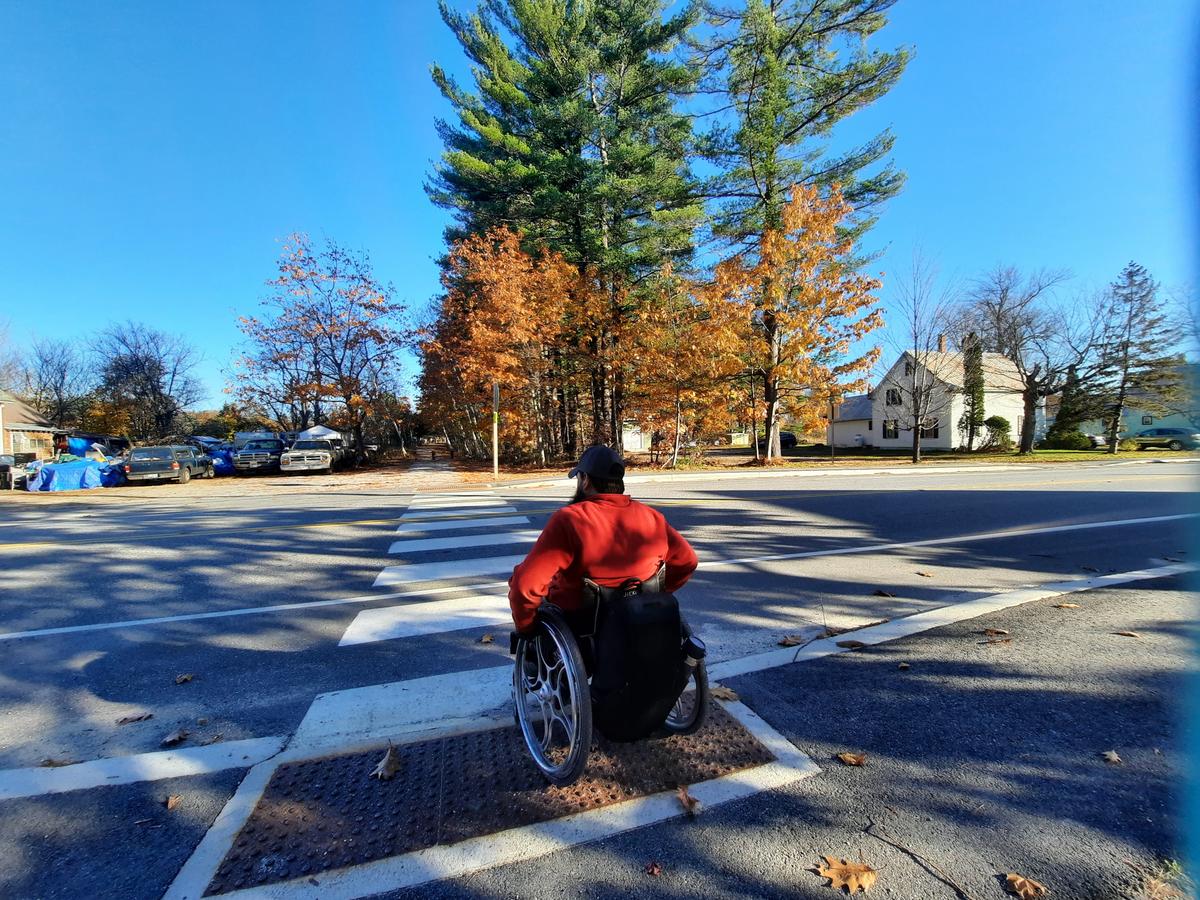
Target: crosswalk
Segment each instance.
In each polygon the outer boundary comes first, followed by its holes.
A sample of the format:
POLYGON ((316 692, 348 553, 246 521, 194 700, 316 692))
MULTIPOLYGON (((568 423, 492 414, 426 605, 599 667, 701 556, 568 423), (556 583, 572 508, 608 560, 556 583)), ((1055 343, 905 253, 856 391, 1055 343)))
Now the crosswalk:
POLYGON ((392 589, 428 583, 496 577, 495 591, 463 591, 467 595, 443 600, 418 600, 360 611, 344 632, 338 646, 351 646, 473 628, 502 626, 510 617, 504 582, 537 539, 539 532, 529 527, 530 521, 505 499, 491 492, 446 492, 416 496, 403 515, 388 554, 399 558, 397 564, 385 566, 374 579, 374 587, 392 589), (456 552, 466 549, 478 552, 466 557, 456 552))

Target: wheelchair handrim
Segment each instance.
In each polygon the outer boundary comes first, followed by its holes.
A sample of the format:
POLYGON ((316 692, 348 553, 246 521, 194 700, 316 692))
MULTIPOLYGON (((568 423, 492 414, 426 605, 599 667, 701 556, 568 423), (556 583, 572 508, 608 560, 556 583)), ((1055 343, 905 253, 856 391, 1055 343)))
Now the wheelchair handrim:
POLYGON ((584 696, 583 685, 578 683, 575 671, 566 663, 570 653, 557 629, 544 623, 541 633, 531 640, 522 639, 518 643, 514 672, 514 690, 518 720, 526 745, 539 769, 551 779, 560 777, 572 767, 581 742, 580 724, 577 712, 584 696), (560 729, 568 744, 560 762, 555 763, 549 754, 553 745, 556 730, 560 729), (532 649, 537 669, 536 678, 532 681, 527 677, 525 660, 532 649), (557 662, 547 661, 543 646, 543 640, 552 641, 557 662), (542 735, 538 735, 535 727, 537 722, 531 715, 530 700, 536 705, 542 727, 542 735))

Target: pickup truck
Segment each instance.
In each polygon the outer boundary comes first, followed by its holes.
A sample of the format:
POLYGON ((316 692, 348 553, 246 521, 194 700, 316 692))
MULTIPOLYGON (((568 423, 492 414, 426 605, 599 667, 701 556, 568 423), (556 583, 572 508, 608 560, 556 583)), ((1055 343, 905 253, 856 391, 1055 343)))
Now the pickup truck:
POLYGON ((122 468, 127 481, 150 481, 173 480, 181 484, 186 483, 193 477, 213 477, 212 459, 190 447, 172 445, 135 448, 130 453, 122 468))
POLYGON ((328 475, 340 458, 340 453, 330 440, 298 440, 280 457, 280 469, 283 473, 307 471, 317 471, 328 475))
POLYGON ((233 454, 233 463, 235 474, 241 475, 259 471, 279 470, 280 460, 284 450, 283 442, 279 440, 256 439, 250 441, 233 454))

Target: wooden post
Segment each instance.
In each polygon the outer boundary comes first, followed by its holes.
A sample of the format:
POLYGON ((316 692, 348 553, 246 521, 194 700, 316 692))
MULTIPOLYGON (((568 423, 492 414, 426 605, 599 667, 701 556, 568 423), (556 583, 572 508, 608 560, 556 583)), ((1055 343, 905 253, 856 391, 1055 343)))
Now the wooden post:
POLYGON ((831 462, 835 460, 834 421, 834 399, 832 393, 829 398, 829 438, 830 458, 831 462))
POLYGON ((498 434, 499 412, 499 385, 497 380, 493 380, 493 412, 492 435, 493 467, 493 474, 495 479, 498 479, 498 434))

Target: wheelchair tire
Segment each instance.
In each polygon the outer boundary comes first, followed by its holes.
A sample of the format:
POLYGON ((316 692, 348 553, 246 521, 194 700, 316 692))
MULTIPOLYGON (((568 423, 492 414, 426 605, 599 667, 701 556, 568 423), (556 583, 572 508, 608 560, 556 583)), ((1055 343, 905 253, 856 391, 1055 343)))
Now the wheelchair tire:
POLYGON ((513 693, 518 727, 535 764, 547 781, 557 786, 566 786, 576 781, 585 769, 592 742, 592 705, 587 673, 578 643, 560 610, 543 605, 538 614, 538 635, 532 639, 519 638, 516 647, 513 678, 513 693), (567 743, 565 750, 552 746, 560 730, 567 743))
POLYGON ((709 703, 709 688, 705 660, 699 660, 696 666, 690 668, 689 681, 694 683, 693 697, 688 698, 687 686, 676 705, 671 711, 664 722, 660 732, 663 736, 682 735, 691 735, 702 727, 706 719, 709 703))

